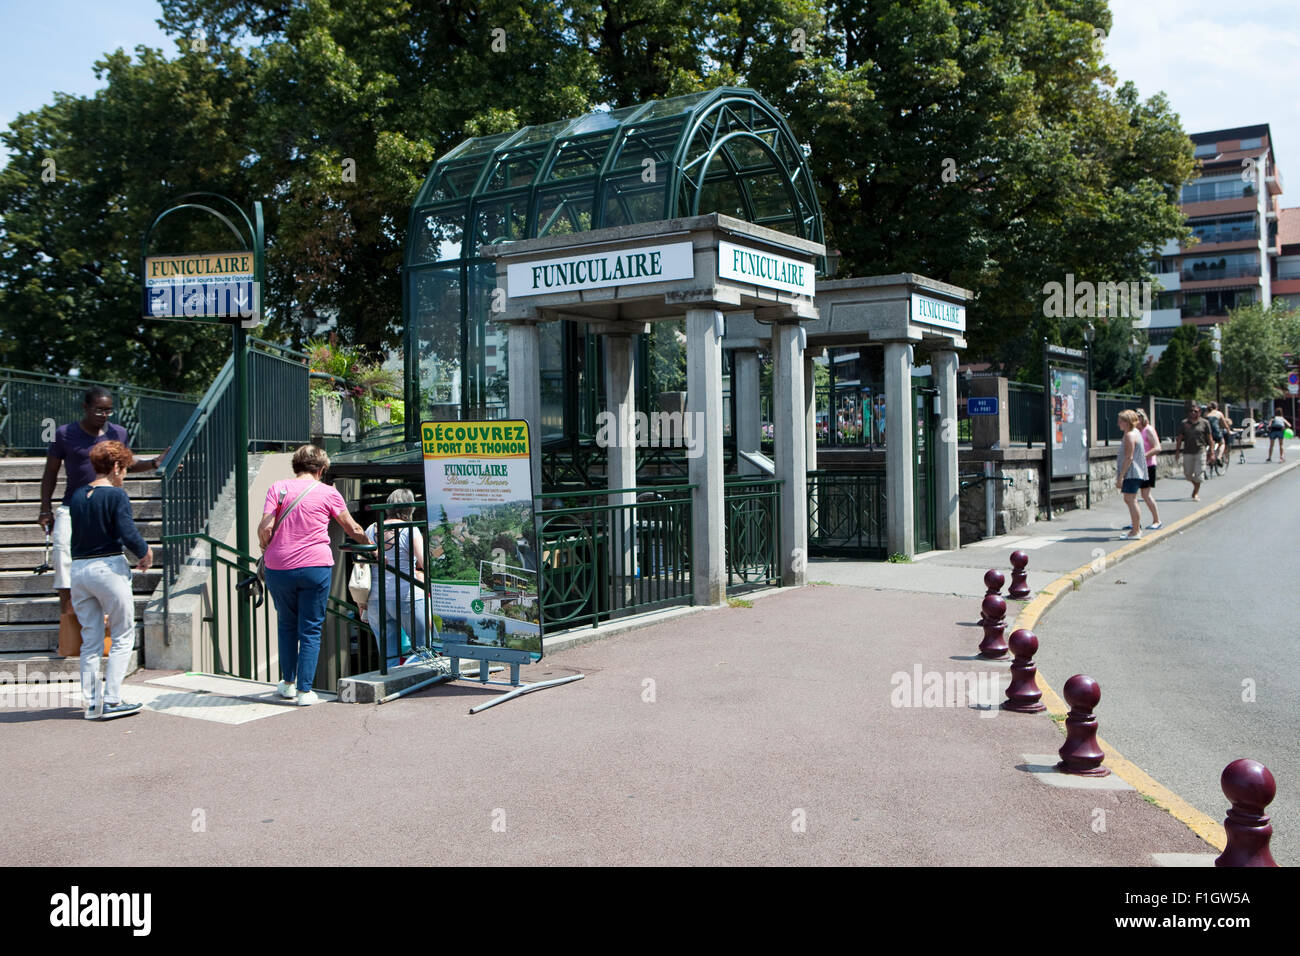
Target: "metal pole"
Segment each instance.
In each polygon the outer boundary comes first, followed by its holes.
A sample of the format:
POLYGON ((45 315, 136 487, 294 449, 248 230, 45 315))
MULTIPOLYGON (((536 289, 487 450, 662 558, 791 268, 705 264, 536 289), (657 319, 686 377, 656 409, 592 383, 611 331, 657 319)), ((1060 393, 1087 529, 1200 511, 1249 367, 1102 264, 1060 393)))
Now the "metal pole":
MULTIPOLYGON (((248 479, 248 410, 247 335, 242 323, 238 319, 232 325, 233 339, 234 385, 236 398, 235 445, 235 473, 237 546, 241 577, 252 570, 244 566, 244 555, 250 555, 248 479)), ((249 601, 245 598, 237 601, 238 638, 240 659, 239 677, 252 678, 251 659, 251 625, 249 601)))

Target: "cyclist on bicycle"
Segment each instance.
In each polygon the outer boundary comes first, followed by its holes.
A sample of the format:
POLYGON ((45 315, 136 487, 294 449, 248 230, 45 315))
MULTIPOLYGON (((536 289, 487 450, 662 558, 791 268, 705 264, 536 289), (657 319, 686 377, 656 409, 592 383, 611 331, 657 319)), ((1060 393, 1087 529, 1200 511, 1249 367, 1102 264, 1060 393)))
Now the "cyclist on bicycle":
POLYGON ((1218 409, 1217 403, 1212 401, 1209 405, 1204 416, 1211 429, 1212 441, 1208 456, 1208 464, 1212 466, 1219 466, 1222 462, 1225 449, 1225 416, 1218 409))

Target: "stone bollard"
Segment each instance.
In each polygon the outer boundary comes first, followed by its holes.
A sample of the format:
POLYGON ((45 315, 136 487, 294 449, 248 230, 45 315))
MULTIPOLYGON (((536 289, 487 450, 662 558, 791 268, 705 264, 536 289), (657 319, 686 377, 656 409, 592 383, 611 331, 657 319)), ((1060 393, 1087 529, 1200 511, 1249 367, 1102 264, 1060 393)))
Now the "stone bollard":
MULTIPOLYGON (((985 574, 983 579, 986 586, 986 593, 985 597, 992 596, 996 596, 1001 597, 1000 592, 1001 588, 1005 582, 1005 576, 999 571, 995 569, 990 569, 985 574)), ((981 611, 980 623, 983 624, 986 619, 982 608, 981 611)))
POLYGON ((1008 592, 1010 598, 1018 600, 1028 598, 1031 592, 1027 584, 1027 573, 1026 568, 1030 558, 1025 551, 1017 550, 1011 554, 1010 559, 1013 569, 1011 573, 1011 585, 1008 592))
POLYGON ((1229 764, 1221 774, 1221 788, 1231 805, 1224 823, 1227 839, 1224 851, 1215 861, 1215 867, 1277 867, 1269 848, 1272 831, 1269 817, 1263 812, 1276 794, 1275 781, 1269 769, 1252 759, 1238 759, 1229 764))
POLYGON ((1071 708, 1065 722, 1067 739, 1058 752, 1062 759, 1054 768, 1058 771, 1071 774, 1102 777, 1109 775, 1110 771, 1101 765, 1105 755, 1096 742, 1098 721, 1092 712, 1101 699, 1100 688, 1095 680, 1085 675, 1074 675, 1064 685, 1063 696, 1071 708))
POLYGON ((1011 682, 1005 693, 1007 700, 1000 705, 1003 710, 1024 713, 1043 712, 1047 708, 1041 702, 1042 693, 1036 685, 1036 666, 1032 659, 1039 646, 1039 641, 1032 631, 1021 628, 1010 634, 1009 647, 1015 658, 1010 668, 1011 682))
POLYGON ((1003 636, 1005 629, 1006 603, 1003 598, 996 595, 985 595, 981 607, 981 625, 984 631, 984 636, 979 646, 979 655, 987 659, 998 660, 1006 660, 1008 647, 1003 636))

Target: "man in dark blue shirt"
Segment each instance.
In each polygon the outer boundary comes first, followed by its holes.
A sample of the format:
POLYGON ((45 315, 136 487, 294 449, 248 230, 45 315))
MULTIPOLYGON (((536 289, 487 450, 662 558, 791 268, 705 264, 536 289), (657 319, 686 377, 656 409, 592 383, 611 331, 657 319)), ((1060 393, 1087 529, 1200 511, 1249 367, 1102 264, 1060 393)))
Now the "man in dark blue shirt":
MULTIPOLYGON (((72 615, 70 591, 71 527, 67 505, 74 491, 96 479, 95 471, 89 460, 90 449, 103 441, 118 441, 129 447, 126 429, 109 421, 114 407, 111 391, 101 386, 93 386, 85 392, 82 419, 59 427, 47 451, 47 459, 41 485, 41 511, 38 522, 46 534, 53 533, 54 587, 59 595, 61 615, 72 615), (57 511, 50 506, 61 466, 65 469, 66 483, 63 499, 57 511)), ((129 472, 155 471, 160 460, 166 456, 166 450, 156 458, 148 460, 133 457, 129 472)))

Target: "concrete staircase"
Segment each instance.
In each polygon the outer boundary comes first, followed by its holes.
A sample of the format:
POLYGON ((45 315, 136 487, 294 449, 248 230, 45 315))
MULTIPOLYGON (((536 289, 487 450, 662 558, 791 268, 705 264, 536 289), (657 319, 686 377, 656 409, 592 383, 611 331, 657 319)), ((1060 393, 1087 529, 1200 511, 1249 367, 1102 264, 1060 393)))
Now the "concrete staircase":
MULTIPOLYGON (((0 683, 27 680, 79 680, 78 658, 61 658, 58 654, 59 599, 53 588, 53 571, 38 575, 32 572, 44 561, 44 535, 37 523, 40 506, 40 480, 45 466, 45 458, 0 458, 0 683)), ((155 569, 160 566, 161 506, 159 479, 127 480, 123 487, 131 498, 137 527, 155 551, 155 569)), ((145 606, 161 579, 160 570, 143 573, 133 572, 137 648, 131 670, 139 667, 145 606)), ((64 488, 62 473, 52 503, 57 508, 64 488)))

